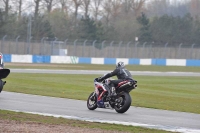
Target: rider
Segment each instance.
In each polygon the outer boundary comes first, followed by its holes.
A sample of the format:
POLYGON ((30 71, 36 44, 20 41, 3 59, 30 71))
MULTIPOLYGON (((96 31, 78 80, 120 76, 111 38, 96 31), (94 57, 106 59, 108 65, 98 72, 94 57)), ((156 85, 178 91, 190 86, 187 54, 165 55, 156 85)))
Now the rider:
POLYGON ((118 80, 112 80, 110 81, 111 91, 111 96, 116 96, 115 86, 116 88, 118 84, 119 83, 123 81, 128 79, 133 80, 131 73, 125 68, 124 62, 118 62, 116 65, 116 69, 114 71, 107 74, 102 77, 101 77, 97 80, 100 82, 104 80, 113 76, 117 76, 118 80))

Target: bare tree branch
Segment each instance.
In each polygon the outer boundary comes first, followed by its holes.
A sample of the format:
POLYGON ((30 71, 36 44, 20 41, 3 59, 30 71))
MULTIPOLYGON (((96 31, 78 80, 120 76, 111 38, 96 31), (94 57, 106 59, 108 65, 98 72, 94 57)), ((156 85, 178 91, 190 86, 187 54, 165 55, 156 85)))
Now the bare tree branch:
POLYGON ((91 4, 92 8, 92 13, 93 11, 95 20, 97 20, 97 18, 100 13, 100 9, 99 9, 103 2, 103 0, 93 0, 91 4))
POLYGON ((34 0, 35 4, 35 11, 34 15, 36 19, 39 13, 39 6, 41 5, 39 5, 41 1, 42 0, 34 0))
POLYGON ((88 16, 89 8, 91 0, 82 0, 82 6, 84 10, 84 14, 85 18, 88 16))
POLYGON ((73 4, 74 2, 75 9, 74 13, 75 19, 76 21, 78 13, 78 9, 82 3, 82 1, 80 0, 72 0, 73 4))
POLYGON ((47 11, 49 14, 52 10, 53 6, 55 6, 57 4, 55 0, 44 0, 47 10, 47 11))
POLYGON ((130 0, 129 2, 132 10, 134 11, 136 17, 138 17, 142 9, 142 8, 147 0, 130 0))
POLYGON ((10 4, 9 6, 9 0, 3 0, 4 4, 5 4, 4 9, 5 7, 5 12, 6 18, 8 16, 9 8, 10 4))
POLYGON ((65 9, 67 11, 68 10, 67 3, 68 2, 70 1, 68 0, 59 0, 59 1, 61 5, 61 9, 63 13, 65 9))

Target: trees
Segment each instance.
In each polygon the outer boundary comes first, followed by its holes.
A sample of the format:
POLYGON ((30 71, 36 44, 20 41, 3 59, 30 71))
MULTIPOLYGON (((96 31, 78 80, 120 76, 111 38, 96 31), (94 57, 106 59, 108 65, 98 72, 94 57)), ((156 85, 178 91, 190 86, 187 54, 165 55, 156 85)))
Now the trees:
POLYGON ((198 0, 193 0, 188 4, 190 4, 189 7, 190 13, 191 13, 193 17, 197 17, 195 16, 200 17, 200 9, 199 11, 200 7, 200 1, 198 0))
POLYGON ((22 0, 16 0, 17 9, 18 11, 17 10, 18 14, 18 19, 21 19, 22 13, 22 8, 23 4, 22 0))
POLYGON ((193 23, 194 23, 192 18, 190 14, 187 14, 183 17, 177 16, 177 17, 165 15, 158 18, 159 17, 155 17, 151 24, 151 27, 150 27, 152 34, 153 39, 158 42, 163 42, 176 43, 180 43, 184 42, 187 43, 191 43, 192 41, 192 35, 193 23))
POLYGON ((195 21, 193 29, 193 36, 192 34, 193 39, 192 37, 194 43, 199 44, 200 44, 200 36, 199 38, 200 34, 200 19, 196 18, 195 21))
POLYGON ((66 13, 59 10, 54 10, 51 12, 52 13, 48 15, 48 20, 51 27, 51 29, 53 33, 54 36, 58 37, 58 38, 63 40, 69 37, 73 37, 69 35, 72 35, 73 31, 72 26, 71 22, 72 23, 68 17, 68 15, 66 13))
POLYGON ((96 22, 97 20, 97 19, 100 14, 100 8, 102 4, 103 0, 93 0, 92 4, 91 2, 92 13, 95 19, 96 22))
POLYGON ((67 11, 68 13, 67 9, 68 11, 67 2, 70 0, 59 0, 61 6, 61 10, 62 12, 67 11))
POLYGON ((140 29, 140 34, 139 41, 149 41, 147 42, 152 41, 152 39, 150 31, 150 27, 149 20, 143 12, 141 15, 141 16, 138 17, 137 20, 142 26, 140 29))
POLYGON ((34 19, 35 17, 36 19, 39 13, 39 8, 41 0, 34 0, 35 4, 34 19))
POLYGON ((96 22, 88 16, 85 19, 85 17, 81 19, 80 23, 79 27, 80 25, 79 32, 80 33, 79 37, 85 39, 94 40, 101 41, 105 39, 104 32, 104 28, 102 27, 102 23, 100 21, 96 22))
POLYGON ((90 3, 90 0, 82 0, 82 6, 84 10, 84 17, 86 18, 88 15, 90 3))
POLYGON ((0 36, 6 35, 5 34, 5 30, 3 29, 5 24, 5 21, 4 17, 5 13, 0 9, 0 36))
POLYGON ((54 37, 54 33, 52 31, 52 26, 51 26, 49 21, 45 15, 38 15, 36 20, 35 18, 34 21, 34 25, 32 27, 32 33, 33 39, 38 40, 42 39, 40 38, 43 37, 47 37, 52 38, 54 37))
POLYGON ((32 33, 33 39, 38 39, 43 38, 40 36, 58 37, 59 39, 72 38, 83 38, 101 40, 105 39, 109 41, 115 40, 118 41, 132 41, 136 36, 140 36, 139 39, 143 41, 151 41, 164 42, 179 43, 184 41, 188 43, 194 41, 199 43, 199 22, 200 20, 198 7, 200 3, 198 0, 188 1, 181 3, 175 3, 168 0, 126 0, 33 0, 32 6, 29 5, 30 1, 26 0, 2 0, 0 3, 0 35, 2 36, 6 35, 14 37, 20 34, 21 38, 26 38, 28 27, 27 28, 29 14, 32 18, 32 33))
POLYGON ((56 3, 56 1, 54 0, 44 0, 48 14, 49 13, 51 12, 53 7, 56 3))
POLYGON ((130 3, 130 7, 134 12, 135 16, 138 17, 142 10, 144 5, 147 0, 136 0, 138 1, 134 0, 130 0, 129 3, 130 3))
POLYGON ((82 2, 81 0, 72 0, 72 1, 74 4, 74 13, 75 21, 77 19, 78 11, 79 7, 81 6, 82 2))
POLYGON ((4 7, 5 11, 4 9, 5 13, 5 18, 9 17, 8 16, 9 11, 10 7, 9 3, 10 5, 9 0, 3 0, 4 4, 4 7))

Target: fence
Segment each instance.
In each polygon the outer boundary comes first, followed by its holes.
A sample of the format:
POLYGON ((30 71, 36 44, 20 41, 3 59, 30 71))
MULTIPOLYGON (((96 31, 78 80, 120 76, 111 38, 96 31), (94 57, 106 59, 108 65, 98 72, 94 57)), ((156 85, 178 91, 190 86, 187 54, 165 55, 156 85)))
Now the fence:
POLYGON ((67 39, 60 42, 58 39, 50 40, 45 37, 41 38, 41 40, 37 41, 33 40, 27 41, 20 40, 20 36, 19 36, 13 40, 7 40, 5 35, 1 40, 0 52, 4 54, 16 54, 23 55, 27 54, 36 55, 64 55, 82 57, 91 57, 114 58, 150 58, 185 59, 200 59, 200 45, 196 44, 187 44, 187 45, 183 43, 174 45, 166 43, 161 44, 161 43, 137 42, 127 42, 119 41, 121 42, 111 41, 104 41, 100 42, 96 40, 78 40, 80 39, 72 40, 67 39))

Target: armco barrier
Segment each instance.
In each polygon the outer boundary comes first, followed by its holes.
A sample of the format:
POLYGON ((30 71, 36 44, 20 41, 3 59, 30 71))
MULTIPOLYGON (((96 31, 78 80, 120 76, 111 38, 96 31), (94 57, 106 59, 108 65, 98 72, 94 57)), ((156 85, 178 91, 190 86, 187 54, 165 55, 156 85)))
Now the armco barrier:
POLYGON ((68 63, 79 64, 77 63, 84 64, 115 64, 120 61, 123 61, 125 64, 130 65, 150 65, 169 66, 200 66, 200 60, 195 60, 177 59, 146 59, 128 58, 92 58, 69 56, 51 56, 33 55, 11 55, 5 54, 3 57, 3 59, 5 63, 7 62, 26 63, 68 63))

